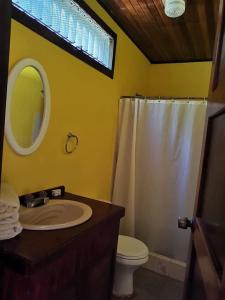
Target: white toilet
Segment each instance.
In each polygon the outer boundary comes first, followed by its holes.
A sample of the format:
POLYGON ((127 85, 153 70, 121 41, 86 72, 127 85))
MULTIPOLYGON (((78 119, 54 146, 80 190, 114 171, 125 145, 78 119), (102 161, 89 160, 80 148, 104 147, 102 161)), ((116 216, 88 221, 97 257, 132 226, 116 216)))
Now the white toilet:
POLYGON ((116 264, 114 282, 113 290, 113 294, 118 297, 128 297, 133 295, 133 274, 135 270, 148 261, 149 255, 149 251, 146 245, 141 241, 135 238, 129 237, 130 236, 119 235, 117 251, 116 264))

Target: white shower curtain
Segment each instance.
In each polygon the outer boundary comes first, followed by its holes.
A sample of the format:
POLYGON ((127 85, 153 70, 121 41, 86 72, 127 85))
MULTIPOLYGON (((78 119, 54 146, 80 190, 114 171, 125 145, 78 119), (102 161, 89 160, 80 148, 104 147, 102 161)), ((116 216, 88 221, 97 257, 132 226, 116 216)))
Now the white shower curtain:
POLYGON ((186 261, 190 232, 179 230, 177 226, 177 220, 179 216, 185 216, 192 217, 194 205, 198 174, 206 111, 206 101, 198 101, 144 100, 127 98, 120 100, 118 136, 118 150, 112 202, 126 207, 126 214, 121 224, 121 233, 137 237, 146 243, 151 251, 182 261, 186 261))

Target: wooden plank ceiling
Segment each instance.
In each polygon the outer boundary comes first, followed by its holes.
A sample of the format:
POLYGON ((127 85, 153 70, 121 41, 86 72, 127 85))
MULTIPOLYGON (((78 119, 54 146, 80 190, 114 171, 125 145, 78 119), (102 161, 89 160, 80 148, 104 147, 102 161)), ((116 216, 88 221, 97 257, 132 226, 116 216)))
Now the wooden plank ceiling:
POLYGON ((165 15, 162 0, 97 0, 129 36, 152 63, 186 62, 210 60, 212 59, 213 48, 219 7, 219 0, 187 0, 186 5, 186 11, 184 15, 175 19, 169 18, 165 15))

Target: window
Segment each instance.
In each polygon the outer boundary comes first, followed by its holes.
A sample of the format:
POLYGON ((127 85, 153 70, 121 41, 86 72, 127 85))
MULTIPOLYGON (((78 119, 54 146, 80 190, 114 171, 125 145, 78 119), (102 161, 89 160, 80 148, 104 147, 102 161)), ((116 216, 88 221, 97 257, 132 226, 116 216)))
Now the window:
POLYGON ((116 34, 91 10, 89 6, 82 1, 66 0, 13 0, 13 17, 23 24, 49 40, 97 69, 112 78, 113 76, 116 41, 116 34))

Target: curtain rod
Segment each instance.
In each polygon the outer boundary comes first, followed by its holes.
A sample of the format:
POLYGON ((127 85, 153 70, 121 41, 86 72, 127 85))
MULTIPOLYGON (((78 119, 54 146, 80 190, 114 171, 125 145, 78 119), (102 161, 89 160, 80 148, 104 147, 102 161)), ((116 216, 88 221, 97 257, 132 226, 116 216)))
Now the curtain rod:
POLYGON ((147 97, 139 95, 135 96, 122 96, 121 99, 132 98, 130 99, 135 99, 137 98, 147 100, 206 100, 209 98, 205 97, 167 97, 163 96, 163 97, 158 96, 154 97, 147 97))

